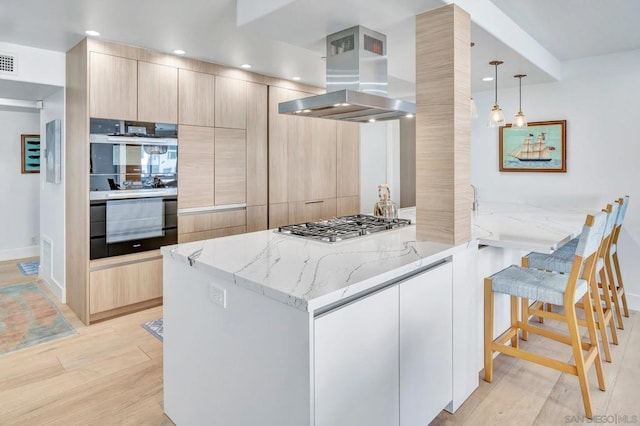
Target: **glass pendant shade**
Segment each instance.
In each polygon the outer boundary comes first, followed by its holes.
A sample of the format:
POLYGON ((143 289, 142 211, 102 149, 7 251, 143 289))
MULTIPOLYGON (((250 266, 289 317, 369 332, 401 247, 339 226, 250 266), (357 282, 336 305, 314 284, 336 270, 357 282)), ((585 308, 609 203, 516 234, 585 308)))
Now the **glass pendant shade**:
POLYGON ((527 122, 524 113, 522 112, 521 99, 522 99, 521 92, 521 86, 522 78, 527 76, 524 74, 518 74, 513 77, 519 79, 519 108, 518 112, 515 116, 514 121, 511 128, 523 129, 527 129, 527 122))
POLYGON ((503 126, 505 123, 505 118, 503 112, 497 104, 495 104, 492 110, 489 115, 489 121, 488 123, 489 127, 493 128, 503 126))
POLYGON ((504 115, 498 104, 497 99, 497 71, 498 65, 502 64, 502 61, 495 60, 490 62, 489 64, 495 67, 495 100, 494 105, 489 115, 488 124, 489 127, 492 128, 503 126, 505 124, 505 120, 504 115))

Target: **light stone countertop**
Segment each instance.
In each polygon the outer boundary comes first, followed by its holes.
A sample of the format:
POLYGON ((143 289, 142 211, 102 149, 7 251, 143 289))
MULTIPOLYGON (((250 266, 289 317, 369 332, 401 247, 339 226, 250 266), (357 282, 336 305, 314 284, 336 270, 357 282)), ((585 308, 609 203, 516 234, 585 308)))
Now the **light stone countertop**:
MULTIPOLYGON (((271 230, 163 247, 162 255, 189 265, 189 255, 201 250, 192 266, 197 269, 305 311, 314 311, 403 276, 424 267, 437 263, 472 244, 478 244, 526 250, 549 251, 576 236, 581 230, 586 212, 559 210, 547 210, 529 205, 484 203, 472 218, 474 240, 460 246, 416 241, 415 225, 334 243, 310 240, 295 236, 279 234, 271 230)), ((400 217, 409 218, 415 223, 415 208, 400 209, 400 217)))

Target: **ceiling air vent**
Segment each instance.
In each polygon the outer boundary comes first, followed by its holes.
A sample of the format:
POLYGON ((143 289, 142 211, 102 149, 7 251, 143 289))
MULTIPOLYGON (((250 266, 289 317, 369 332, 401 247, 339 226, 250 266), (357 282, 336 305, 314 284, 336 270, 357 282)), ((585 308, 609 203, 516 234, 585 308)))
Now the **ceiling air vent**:
POLYGON ((0 73, 7 74, 17 74, 17 61, 15 55, 10 54, 0 53, 0 73))

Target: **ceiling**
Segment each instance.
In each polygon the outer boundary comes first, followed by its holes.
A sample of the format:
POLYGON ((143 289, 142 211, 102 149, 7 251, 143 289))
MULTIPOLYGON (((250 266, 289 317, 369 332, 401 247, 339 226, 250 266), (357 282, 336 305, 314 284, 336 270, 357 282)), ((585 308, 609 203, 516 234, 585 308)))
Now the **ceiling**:
MULTIPOLYGON (((415 54, 414 15, 454 2, 472 14, 472 39, 475 43, 472 53, 472 91, 493 90, 493 83, 480 81, 482 77, 495 73, 488 62, 497 58, 505 62, 499 69, 500 87, 515 86, 514 74, 528 74, 522 85, 555 81, 561 74, 552 70, 563 61, 640 48, 640 26, 635 21, 640 15, 640 1, 632 0, 395 0, 229 0, 1 0, 0 5, 0 41, 65 52, 85 37, 84 30, 99 30, 103 39, 170 53, 175 49, 184 49, 190 57, 237 67, 244 63, 253 64, 252 71, 287 79, 297 75, 306 83, 324 87, 324 36, 354 25, 362 25, 387 35, 388 45, 389 90, 391 96, 412 98, 415 75, 415 54)), ((0 85, 0 98, 7 97, 0 85)))

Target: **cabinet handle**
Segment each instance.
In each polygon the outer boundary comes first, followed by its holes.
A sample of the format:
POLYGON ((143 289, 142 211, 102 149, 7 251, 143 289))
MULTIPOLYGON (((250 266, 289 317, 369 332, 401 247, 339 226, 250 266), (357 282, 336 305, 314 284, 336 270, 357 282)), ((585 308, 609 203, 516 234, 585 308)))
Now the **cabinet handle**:
POLYGON ((305 204, 315 204, 322 203, 325 201, 321 200, 317 200, 315 201, 306 201, 305 204))

